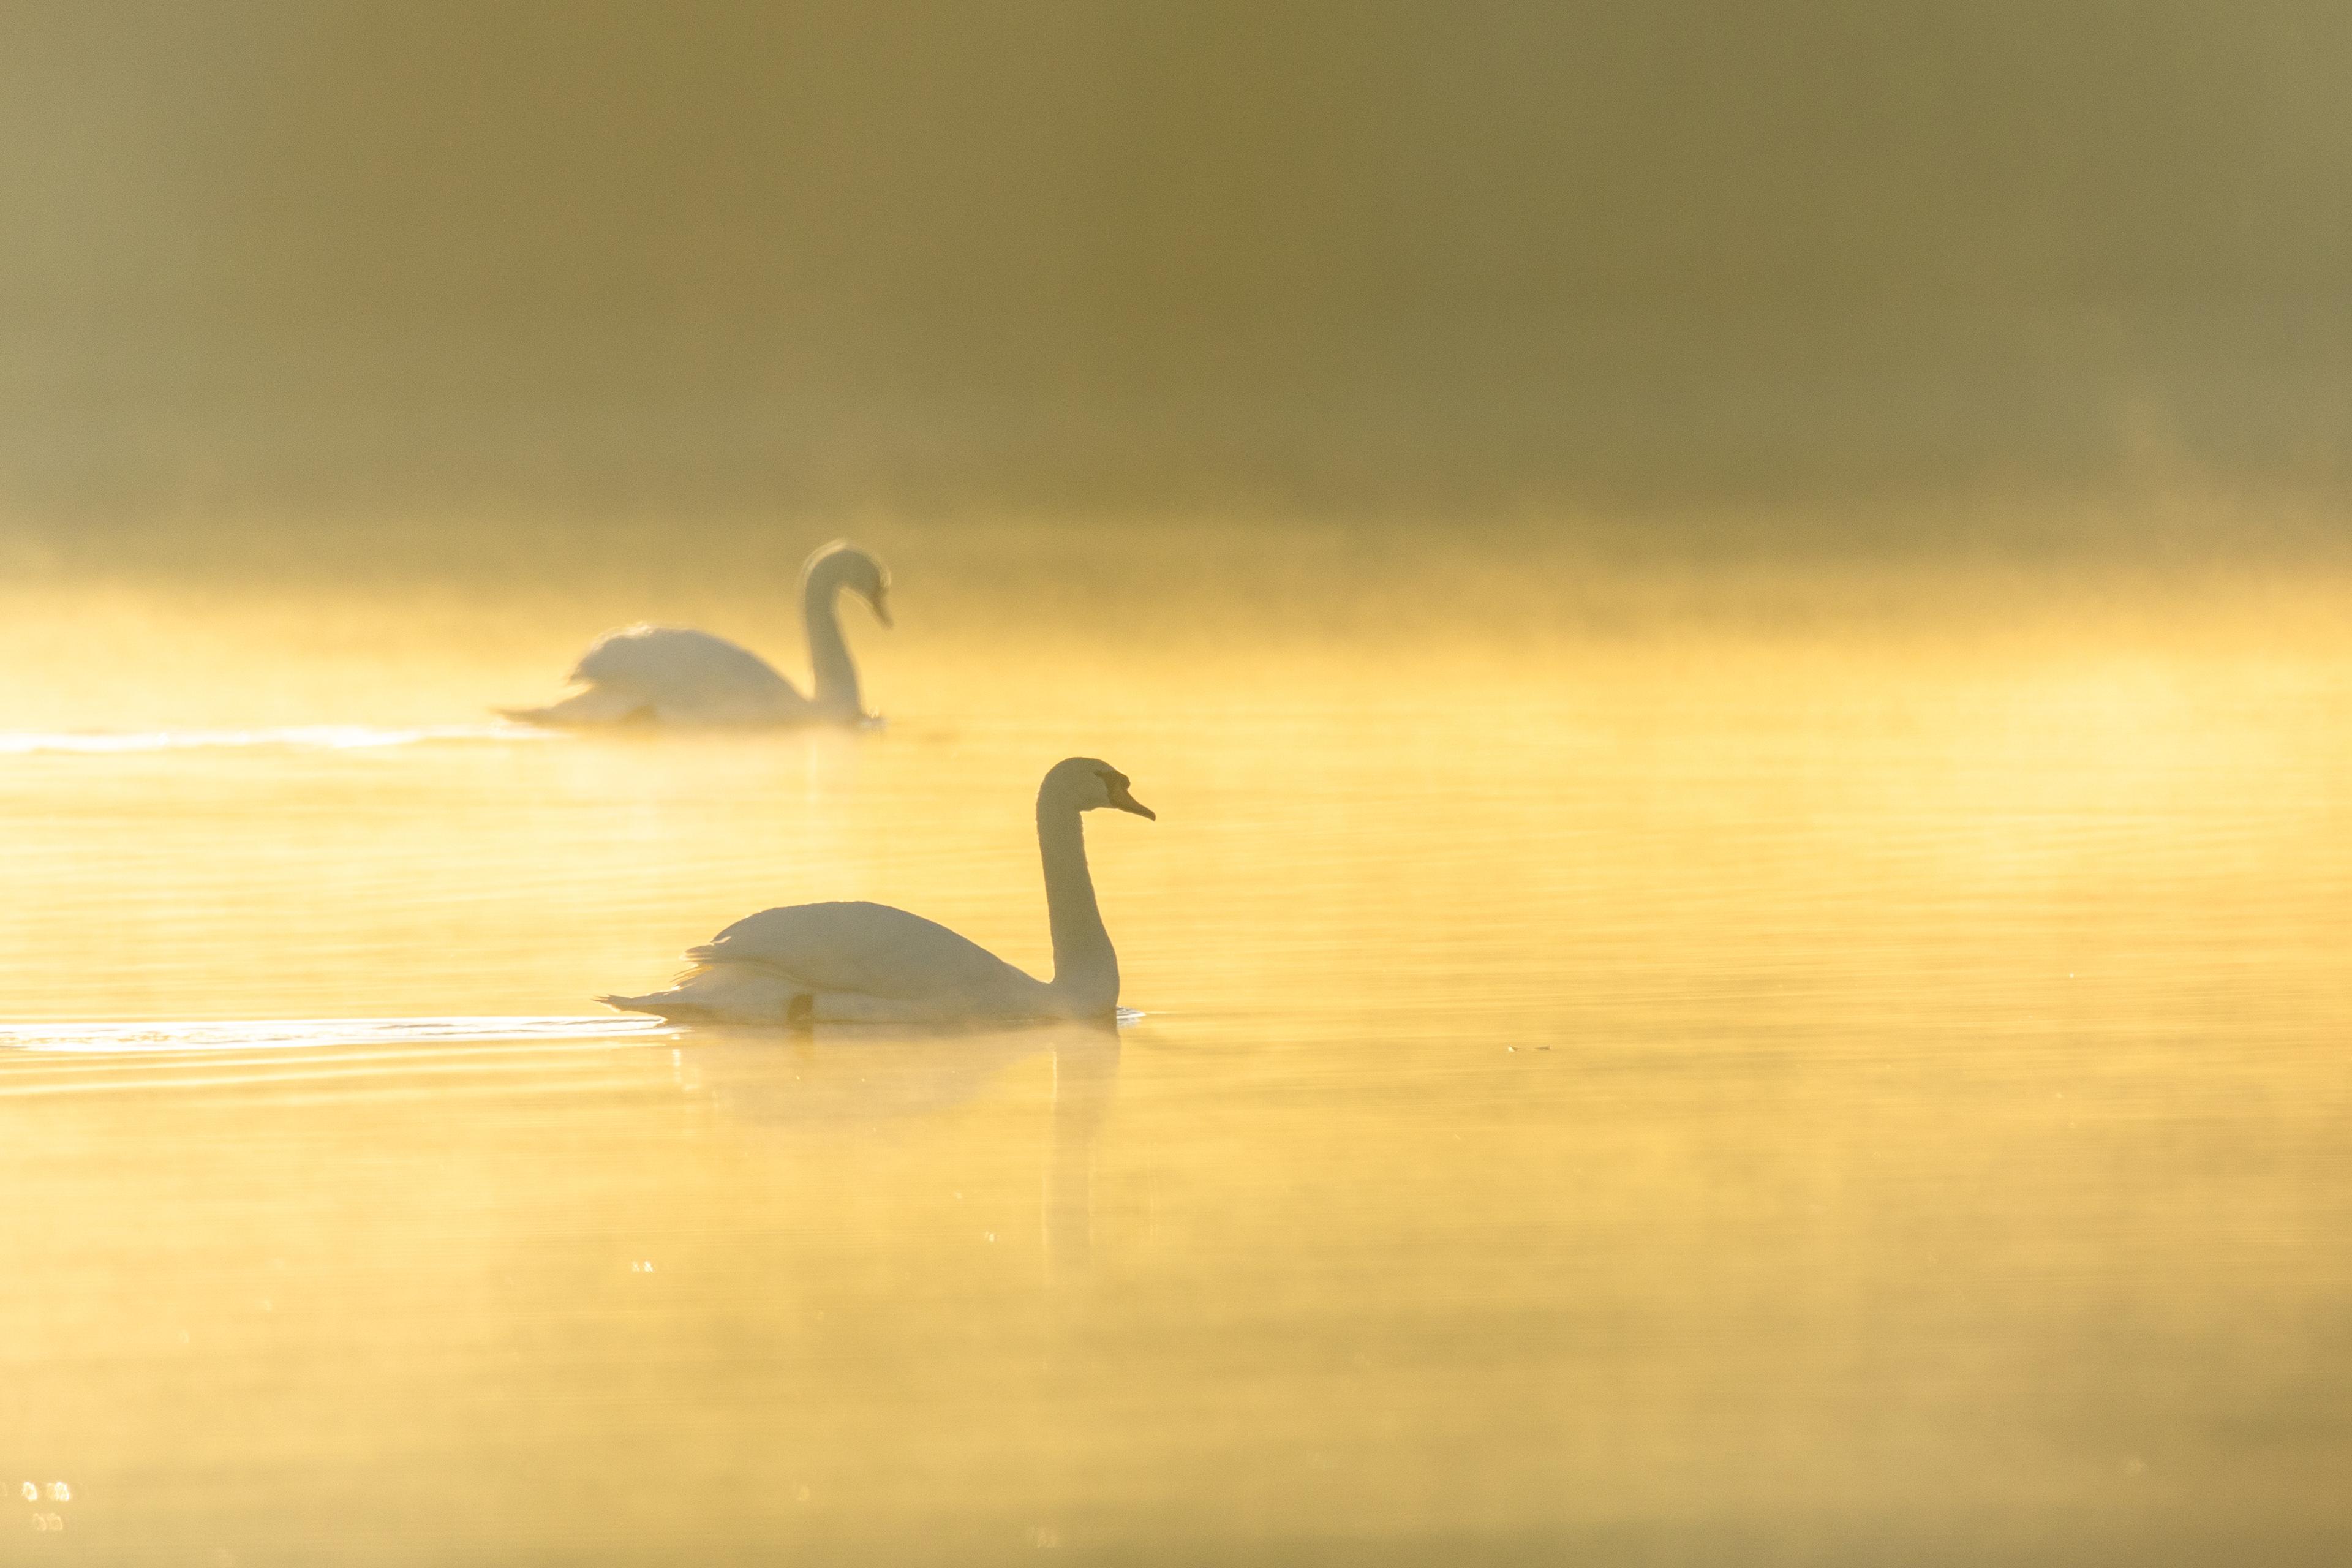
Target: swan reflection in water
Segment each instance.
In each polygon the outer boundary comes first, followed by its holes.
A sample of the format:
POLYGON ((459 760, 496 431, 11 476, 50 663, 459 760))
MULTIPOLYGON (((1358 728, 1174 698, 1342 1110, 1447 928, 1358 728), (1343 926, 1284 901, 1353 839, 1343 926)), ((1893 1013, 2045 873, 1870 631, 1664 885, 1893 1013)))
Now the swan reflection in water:
POLYGON ((733 1026, 682 1026, 671 1056, 678 1088, 747 1123, 782 1130, 873 1126, 942 1114, 980 1098, 1005 1070, 1049 1052, 1054 1068, 1051 1142, 1045 1162, 1043 1219, 1046 1266, 1055 1277, 1075 1276, 1091 1262, 1095 1225, 1095 1182, 1100 1132, 1117 1091, 1121 1062, 1121 1024, 1091 1018, 1022 1027, 979 1029, 850 1024, 809 1026, 785 1032, 733 1026))

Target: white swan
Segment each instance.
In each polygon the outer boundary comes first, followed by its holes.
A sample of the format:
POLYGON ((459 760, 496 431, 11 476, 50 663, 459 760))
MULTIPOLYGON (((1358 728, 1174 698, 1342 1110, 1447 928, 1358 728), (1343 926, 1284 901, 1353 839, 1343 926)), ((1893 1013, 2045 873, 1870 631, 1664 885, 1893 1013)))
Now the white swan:
POLYGON ((591 647, 568 679, 589 689, 544 708, 502 710, 508 718, 547 726, 576 726, 651 721, 690 725, 853 723, 865 720, 857 677, 839 625, 836 598, 845 588, 864 597, 885 626, 891 625, 887 603, 887 572, 869 552, 837 541, 814 552, 803 567, 802 595, 814 680, 814 696, 804 697, 766 661, 739 645, 698 630, 638 625, 606 633, 591 647))
POLYGON ((1153 819, 1156 815, 1132 798, 1127 775, 1096 758, 1070 758, 1046 772, 1034 807, 1054 952, 1054 978, 1043 983, 942 926, 898 909, 865 902, 828 902, 772 909, 740 921, 686 955, 694 963, 669 990, 644 995, 599 997, 608 1005, 690 1022, 805 1023, 834 1022, 927 1023, 1112 1017, 1120 986, 1117 957, 1101 918, 1086 858, 1081 815, 1106 806, 1153 819))

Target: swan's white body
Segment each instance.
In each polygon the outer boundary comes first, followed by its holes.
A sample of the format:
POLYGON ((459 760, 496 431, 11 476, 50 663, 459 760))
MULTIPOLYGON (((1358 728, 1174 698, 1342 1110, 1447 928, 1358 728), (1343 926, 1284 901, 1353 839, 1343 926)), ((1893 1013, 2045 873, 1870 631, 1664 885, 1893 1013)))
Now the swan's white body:
POLYGON ((804 696, 769 663, 739 645, 699 630, 640 625, 608 632, 593 645, 568 678, 588 689, 546 708, 507 711, 509 718, 552 727, 652 722, 697 726, 854 723, 865 721, 858 681, 839 623, 836 597, 844 588, 862 595, 887 626, 887 573, 872 556, 854 546, 836 542, 812 554, 803 572, 803 605, 813 672, 813 695, 804 696))
POLYGON ((1081 813, 1108 806, 1151 816, 1129 793, 1126 776, 1096 759, 1072 758, 1048 771, 1037 795, 1036 814, 1055 958, 1054 979, 1041 982, 945 927, 901 910, 866 902, 829 902, 773 909, 745 918, 686 955, 694 964, 670 990, 645 995, 600 997, 610 1005, 684 1021, 753 1023, 940 1023, 1111 1017, 1120 987, 1117 957, 1099 913, 1085 854, 1081 813))

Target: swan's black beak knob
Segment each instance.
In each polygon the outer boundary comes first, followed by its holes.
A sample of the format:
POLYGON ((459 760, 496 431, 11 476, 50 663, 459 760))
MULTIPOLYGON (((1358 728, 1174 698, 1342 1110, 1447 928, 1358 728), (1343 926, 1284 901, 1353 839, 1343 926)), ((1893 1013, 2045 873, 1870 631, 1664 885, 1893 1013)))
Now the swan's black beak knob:
POLYGON ((1094 775, 1103 781, 1103 795, 1120 811, 1133 811, 1136 815, 1157 821, 1160 818, 1159 814, 1127 792, 1127 774, 1117 769, 1095 769, 1094 775))
POLYGON ((1119 810, 1156 821, 1156 813, 1134 798, 1125 782, 1118 780, 1108 780, 1109 803, 1119 810))

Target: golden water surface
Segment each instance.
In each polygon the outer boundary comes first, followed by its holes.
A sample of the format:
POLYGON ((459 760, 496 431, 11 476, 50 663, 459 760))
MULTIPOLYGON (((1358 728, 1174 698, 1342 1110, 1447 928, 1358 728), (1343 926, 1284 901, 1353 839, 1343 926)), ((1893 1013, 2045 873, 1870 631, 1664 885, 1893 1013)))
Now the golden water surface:
POLYGON ((808 736, 541 736, 499 729, 486 709, 545 700, 589 635, 642 614, 695 621, 805 670, 789 592, 797 536, 758 566, 568 584, 34 575, 7 587, 0 647, 0 1562, 129 1564, 874 1563, 2324 1563, 2352 1551, 2352 590, 2327 574, 1916 562, 1841 569, 1520 558, 1500 545, 1395 563, 1318 535, 1254 558, 1242 533, 1094 553, 1083 574, 895 539, 897 632, 845 610, 882 731, 808 736), (600 1016, 590 996, 658 985, 682 948, 769 904, 864 897, 913 907, 1036 969, 1048 963, 1029 803, 1045 767, 1080 752, 1111 760, 1160 817, 1092 816, 1088 846, 1135 1018, 1124 1027, 955 1036, 691 1034, 600 1016))

